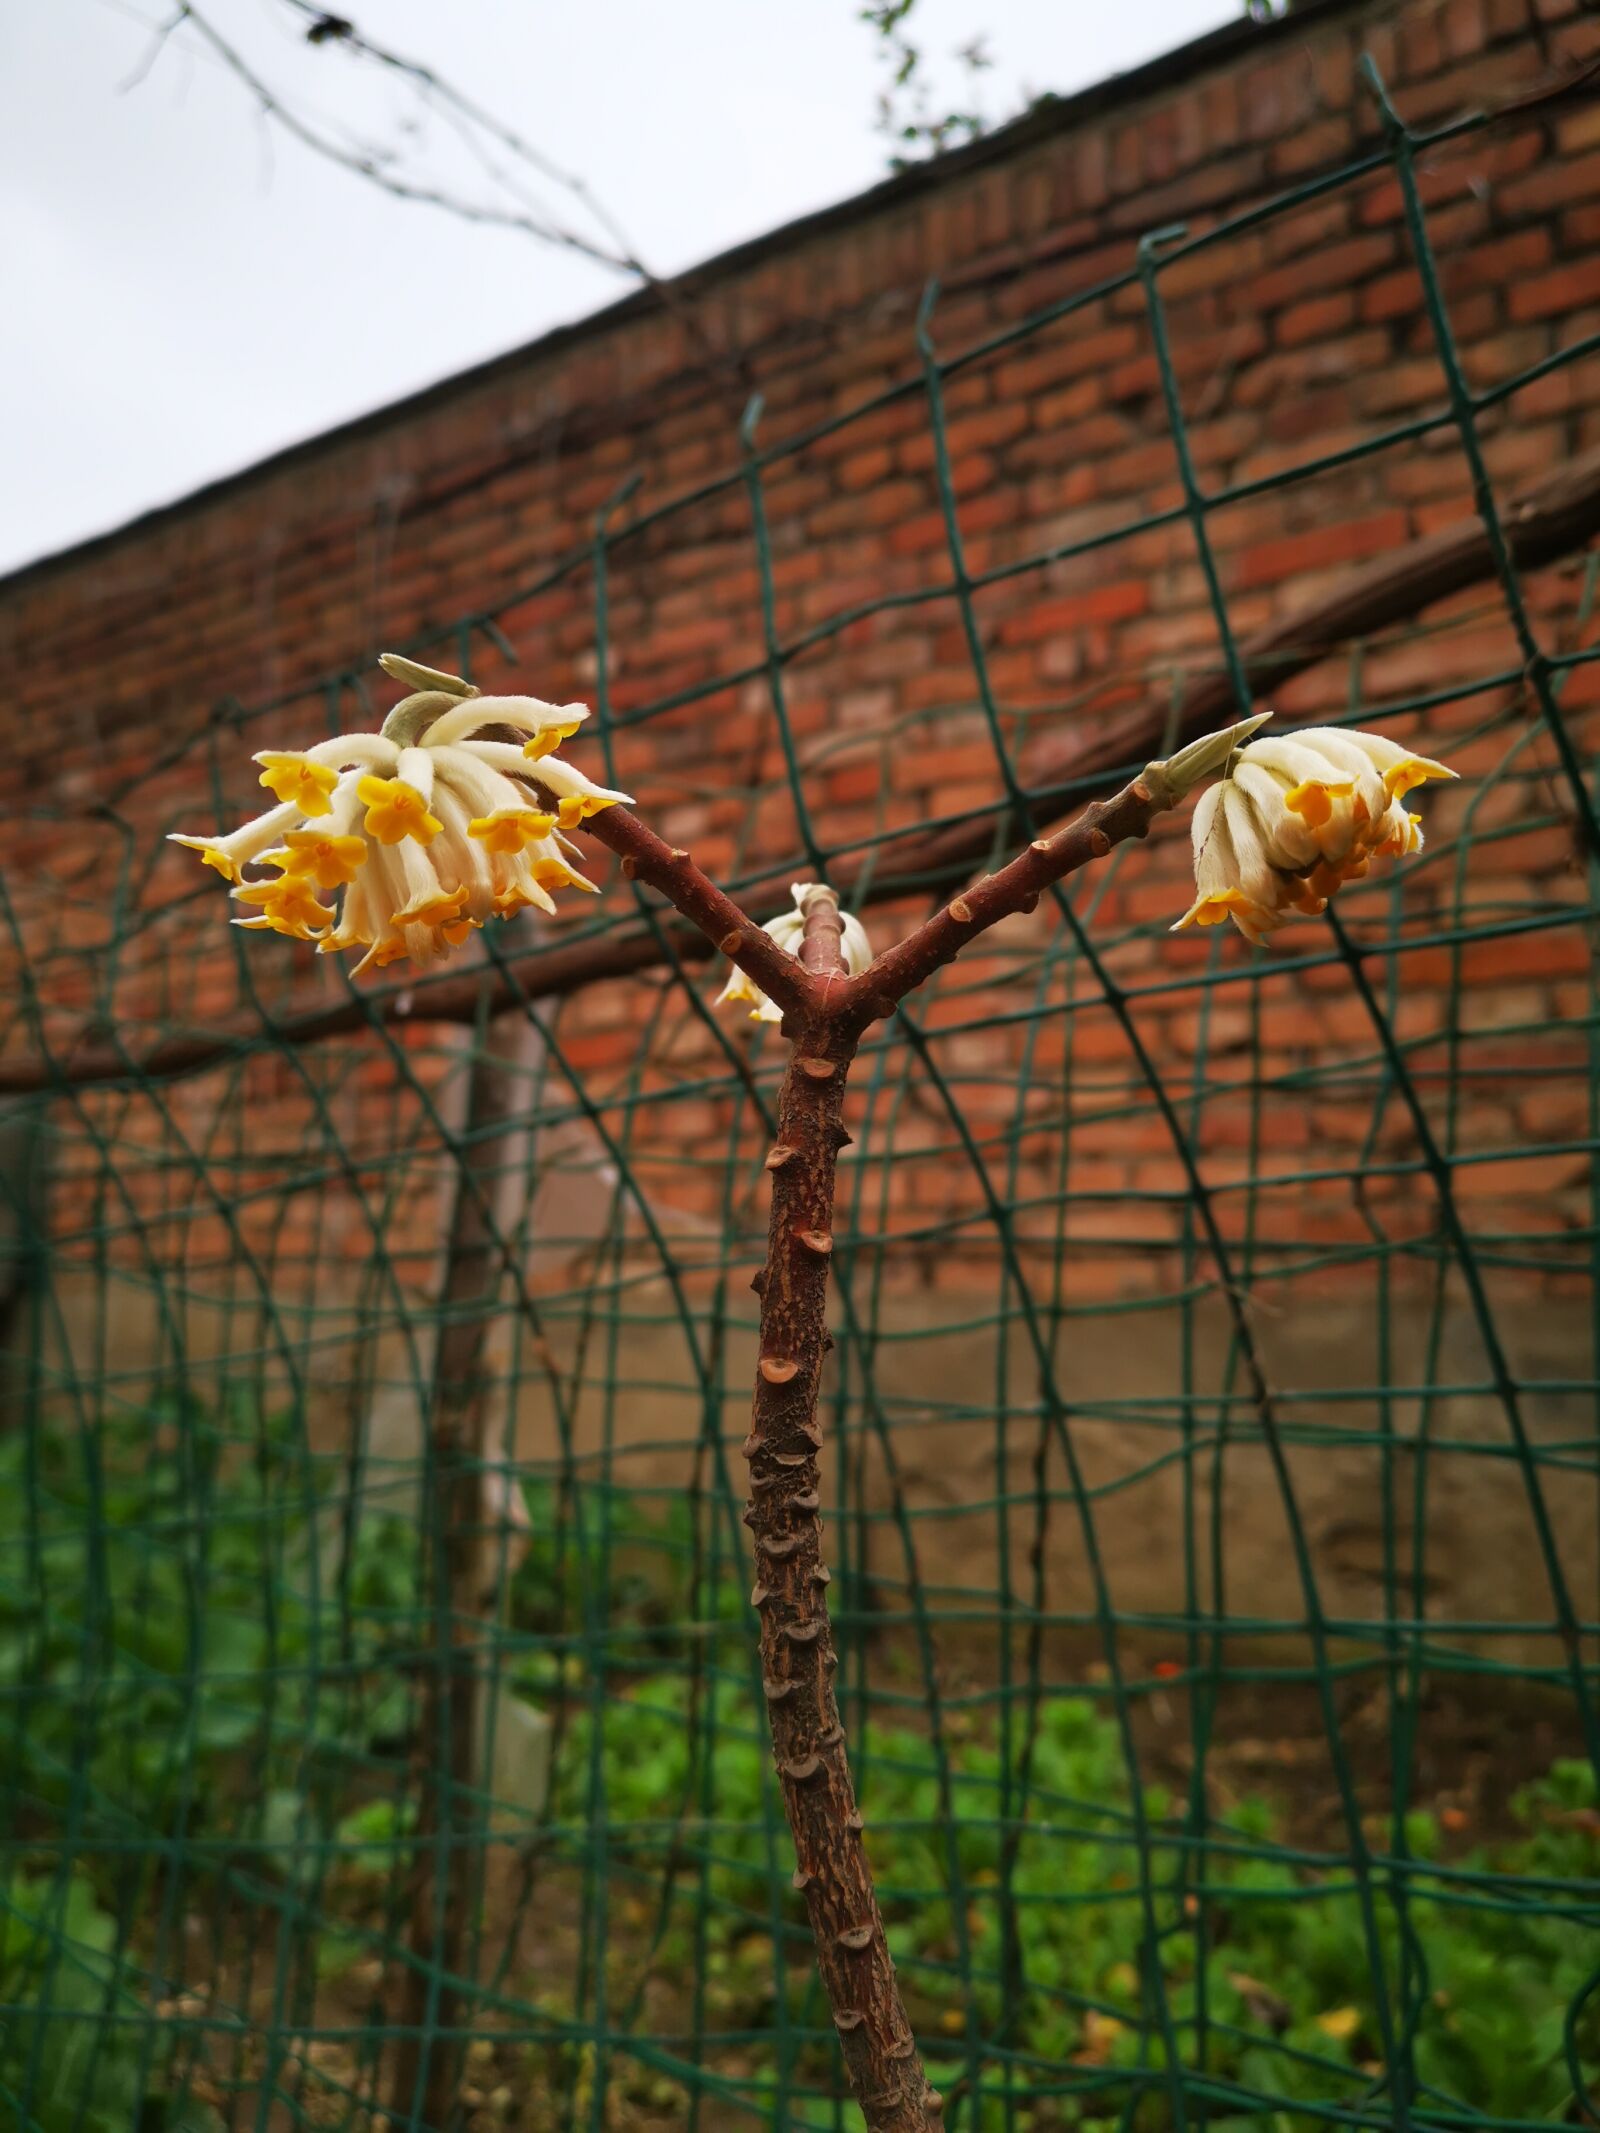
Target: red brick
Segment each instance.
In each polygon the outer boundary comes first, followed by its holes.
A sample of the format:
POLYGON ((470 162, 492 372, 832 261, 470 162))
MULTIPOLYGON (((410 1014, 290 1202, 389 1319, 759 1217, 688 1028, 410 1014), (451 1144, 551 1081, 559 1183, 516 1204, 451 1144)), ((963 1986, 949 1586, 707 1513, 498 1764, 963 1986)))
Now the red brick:
POLYGON ((840 487, 851 491, 874 487, 888 475, 892 462, 890 448, 880 444, 850 454, 839 462, 835 477, 840 487))
POLYGON ((1517 282, 1509 291, 1509 312, 1513 320, 1525 320, 1559 315, 1590 303, 1600 302, 1600 256, 1585 260, 1570 262, 1548 272, 1517 282))
POLYGON ((1149 605, 1149 586, 1145 580, 1132 580, 1098 587, 1082 593, 1033 602, 1001 628, 1000 637, 1005 644, 1034 643, 1092 623, 1115 622, 1145 613, 1149 605))
POLYGON ((1377 233, 1351 238, 1338 245, 1312 247, 1306 254, 1255 279, 1246 290, 1251 304, 1270 310, 1300 298, 1359 281, 1393 263, 1395 256, 1395 239, 1388 234, 1377 233))
POLYGON ((875 758, 830 769, 827 775, 826 788, 830 805, 839 806, 874 799, 878 794, 883 774, 882 763, 875 758))
POLYGON ((1307 572, 1338 564, 1364 560, 1401 546, 1410 535, 1406 513, 1394 509, 1360 520, 1325 525, 1304 533, 1284 535, 1248 548, 1229 562, 1232 582, 1240 586, 1274 583, 1307 572))
POLYGON ((1320 339, 1351 324, 1355 316, 1356 298, 1350 290, 1339 290, 1321 296, 1307 299, 1285 309, 1276 321, 1275 337, 1281 346, 1292 347, 1305 342, 1320 339))
POLYGON ((1591 153, 1568 160, 1543 162, 1526 175, 1497 187, 1496 200, 1500 213, 1508 215, 1538 214, 1568 203, 1600 196, 1600 154, 1591 153))

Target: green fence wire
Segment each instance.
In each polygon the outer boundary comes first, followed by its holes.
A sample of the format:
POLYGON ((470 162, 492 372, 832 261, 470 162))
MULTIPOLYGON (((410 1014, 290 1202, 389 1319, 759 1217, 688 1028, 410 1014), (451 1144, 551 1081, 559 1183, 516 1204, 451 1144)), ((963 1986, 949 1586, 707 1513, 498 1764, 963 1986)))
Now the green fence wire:
MULTIPOLYGON (((844 869, 880 943, 963 872, 900 866, 911 822, 832 842, 820 744, 794 708, 808 671, 846 678, 871 628, 960 630, 972 692, 879 734, 887 764, 958 729, 991 766, 970 793, 1006 852, 1033 802, 1032 744, 1082 705, 1018 703, 995 678, 989 604, 1185 527, 1241 714, 1251 675, 1221 527, 1238 507, 1450 447, 1492 543, 1493 577, 1449 609, 1345 654, 1338 718, 1419 733, 1468 775, 1433 811, 1427 854, 1258 957, 1231 940, 1163 947, 1183 903, 1181 838, 1117 857, 943 977, 864 1048, 836 1230, 828 1526, 844 1715, 895 1955, 948 2123, 974 2128, 1530 2127, 1600 2112, 1596 1079, 1591 572, 1518 574, 1483 439, 1530 385, 1600 348, 1580 338, 1516 375, 1474 384, 1453 334, 1415 168, 1472 127, 1408 133, 1368 70, 1381 130, 1365 160, 1205 233, 1150 236, 1130 271, 951 353, 930 291, 900 383, 802 435, 765 442, 753 408, 726 478, 647 512, 624 490, 556 570, 412 650, 499 676, 516 611, 549 596, 589 602, 605 775, 644 792, 705 754, 703 719, 760 692, 756 768, 704 772, 736 827, 728 883, 844 869), (1397 181, 1442 395, 1436 411, 1223 489, 1197 470, 1172 276, 1212 248, 1378 179, 1397 181), (1181 495, 1034 553, 971 545, 946 438, 961 381, 1132 291, 1143 306, 1181 495), (891 405, 931 432, 940 568, 801 627, 784 603, 782 483, 810 454, 891 405), (756 577, 749 661, 637 701, 617 681, 613 616, 710 525, 756 577), (1381 680, 1397 650, 1428 686, 1381 680)), ((280 945, 225 936, 214 897, 155 881, 162 830, 237 813, 251 746, 367 720, 359 667, 184 734, 101 810, 95 871, 17 862, 0 878, 14 983, 5 1057, 43 1067, 7 1124, 0 1594, 0 2126, 47 2133, 110 2128, 851 2126, 761 1717, 734 1451, 745 1426, 778 1043, 721 1023, 658 906, 622 885, 562 937, 594 948, 645 929, 659 958, 637 978, 539 993, 540 941, 507 931, 484 950, 511 1011, 460 1025, 375 1012, 316 1042, 285 1033, 311 982, 280 945), (145 1047, 215 1008, 233 1035, 201 1072, 150 1070, 145 1047), (462 1523, 437 1419, 469 1408, 476 1529, 462 1523), (120 1074, 74 1079, 83 1041, 120 1048, 120 1074)), ((30 826, 74 864, 83 817, 45 802, 30 826)))

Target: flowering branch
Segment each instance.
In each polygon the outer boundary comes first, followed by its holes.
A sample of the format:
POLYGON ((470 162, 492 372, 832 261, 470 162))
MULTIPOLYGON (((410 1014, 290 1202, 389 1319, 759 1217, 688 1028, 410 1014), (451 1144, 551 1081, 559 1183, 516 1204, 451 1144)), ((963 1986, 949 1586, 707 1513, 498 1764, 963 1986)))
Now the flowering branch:
POLYGON ((679 912, 786 1012, 801 1007, 806 997, 805 973, 780 946, 696 866, 687 850, 669 846, 629 810, 618 805, 592 817, 583 827, 620 858, 625 877, 642 880, 665 897, 679 912))
POLYGON ((792 1050, 779 1092, 767 1260, 755 1281, 761 1311, 745 1516, 754 1538, 761 1677, 772 1743, 822 1978, 852 2087, 872 2133, 933 2133, 943 2105, 924 2074, 885 1940, 833 1688, 834 1654, 821 1543, 818 1396, 829 1337, 826 1314, 836 1175, 848 1074, 863 1032, 987 930, 1122 841, 1145 836, 1154 817, 1218 774, 1194 813, 1196 898, 1178 925, 1233 922, 1255 943, 1297 914, 1313 914, 1376 856, 1420 849, 1420 823, 1403 805, 1413 787, 1451 771, 1378 735, 1320 728, 1253 742, 1266 713, 1197 739, 967 889, 875 961, 861 924, 826 883, 794 884, 794 908, 762 926, 628 809, 626 795, 596 785, 557 753, 588 717, 584 706, 480 695, 461 679, 386 656, 387 671, 412 687, 376 734, 353 734, 255 758, 279 805, 229 833, 178 837, 229 883, 245 924, 331 948, 364 948, 360 968, 440 959, 477 929, 531 904, 553 910, 552 890, 592 890, 571 832, 602 842, 737 966, 726 993, 780 1024, 792 1050))
POLYGON ((846 972, 846 921, 832 888, 811 884, 796 893, 803 919, 797 950, 787 954, 707 881, 684 852, 670 850, 624 808, 607 808, 584 825, 710 937, 727 928, 718 944, 784 1012, 783 1029, 793 1048, 777 1101, 778 1137, 765 1158, 772 1188, 767 1259, 754 1284, 762 1304, 751 1431, 742 1448, 751 1468, 745 1521, 753 1533, 762 1682, 773 1748, 821 1975, 853 2090, 873 2133, 933 2133, 943 2102, 926 2080, 887 1946, 833 1689, 834 1652, 821 1544, 818 1397, 829 1336, 826 1315, 838 1152, 850 1141, 842 1119, 848 1076, 861 1032, 1000 919, 1036 904, 1043 890, 1128 838, 1145 836, 1152 819, 1229 759, 1235 746, 1264 721, 1258 716, 1154 765, 1110 800, 1093 805, 1054 838, 1037 840, 1006 867, 972 887, 859 975, 846 972))
MULTIPOLYGON (((1094 803, 1054 836, 1037 839, 1003 869, 973 884, 850 983, 839 1004, 846 1016, 863 1024, 888 1013, 980 934, 1006 917, 1035 908, 1043 891, 1128 838, 1144 838, 1155 815, 1177 803, 1189 787, 1175 783, 1167 764, 1153 764, 1107 801, 1094 803)), ((1248 731, 1263 722, 1259 717, 1242 723, 1248 731)))
MULTIPOLYGON (((515 973, 498 978, 477 968, 390 999, 352 996, 299 1006, 265 1022, 260 1006, 236 1018, 134 1045, 124 1029, 115 1043, 95 1043, 87 1030, 62 1049, 0 1061, 0 1096, 185 1075, 226 1063, 257 1046, 264 1032, 283 1044, 304 1045, 363 1030, 395 1014, 466 1023, 583 987, 602 977, 625 977, 655 969, 669 954, 686 960, 715 950, 695 927, 678 931, 667 948, 650 931, 619 931, 603 941, 557 942, 519 959, 515 973)), ((1351 640, 1388 627, 1493 574, 1494 549, 1478 518, 1472 517, 1388 553, 1379 562, 1337 580, 1327 595, 1240 643, 1240 662, 1252 689, 1266 694, 1351 640)), ((1036 824, 1060 815, 1063 788, 1097 783, 1159 738, 1171 706, 1151 700, 1088 726, 1076 724, 1030 757, 1027 816, 1036 824)), ((1514 562, 1523 569, 1548 564, 1591 538, 1600 527, 1600 456, 1597 449, 1510 499, 1502 529, 1514 562)), ((861 891, 863 902, 893 899, 911 883, 950 877, 988 853, 996 819, 1016 812, 994 804, 895 847, 890 864, 877 866, 861 891)), ((1180 736, 1203 731, 1233 708, 1233 677, 1206 673, 1184 693, 1176 719, 1180 736)), ((849 893, 860 869, 846 861, 835 884, 849 893)))

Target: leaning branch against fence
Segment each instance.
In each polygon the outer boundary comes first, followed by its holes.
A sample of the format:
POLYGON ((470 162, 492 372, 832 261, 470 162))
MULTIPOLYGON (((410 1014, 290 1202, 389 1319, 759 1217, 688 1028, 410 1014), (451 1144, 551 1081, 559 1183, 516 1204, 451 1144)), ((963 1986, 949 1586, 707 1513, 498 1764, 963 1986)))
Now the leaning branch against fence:
MULTIPOLYGON (((271 1017, 263 1008, 202 1030, 169 1034, 146 1046, 85 1044, 57 1055, 0 1062, 0 1096, 34 1093, 58 1087, 185 1077, 254 1051, 264 1037, 297 1047, 394 1021, 471 1023, 610 978, 634 975, 676 959, 702 962, 717 952, 721 938, 700 924, 697 920, 667 933, 638 929, 542 949, 516 962, 513 973, 493 976, 480 968, 376 998, 361 995, 271 1017)), ((1494 577, 1496 564, 1489 533, 1476 517, 1406 545, 1342 580, 1328 595, 1239 644, 1239 663, 1251 691, 1264 696, 1353 640, 1412 618, 1441 600, 1494 577)), ((1016 835, 1060 818, 1070 804, 1160 743, 1174 716, 1169 702, 1153 699, 1039 749, 1026 766, 1030 794, 1019 808, 999 801, 922 836, 905 840, 889 864, 876 867, 859 900, 864 906, 949 880, 986 859, 1007 816, 1016 835)), ((1502 519, 1513 562, 1523 569, 1548 565, 1600 535, 1600 451, 1596 449, 1513 498, 1502 519)), ((1175 740, 1184 741, 1244 712, 1226 670, 1199 677, 1184 693, 1175 716, 1175 740)), ((861 870, 843 858, 831 871, 832 885, 848 899, 861 870)), ((788 862, 746 883, 745 894, 788 877, 788 862)), ((584 825, 599 836, 604 817, 584 825)), ((667 895, 662 879, 644 877, 667 895)))

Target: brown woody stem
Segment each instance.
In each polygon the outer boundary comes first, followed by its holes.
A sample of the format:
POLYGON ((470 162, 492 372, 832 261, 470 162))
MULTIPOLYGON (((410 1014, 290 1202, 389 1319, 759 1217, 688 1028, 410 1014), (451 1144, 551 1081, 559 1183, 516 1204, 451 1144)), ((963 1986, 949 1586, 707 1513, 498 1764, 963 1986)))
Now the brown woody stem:
POLYGON ((792 957, 782 949, 696 866, 686 849, 670 847, 628 809, 620 805, 606 808, 584 822, 585 831, 620 857, 625 875, 654 887, 787 1013, 800 1006, 806 995, 806 979, 792 957))
POLYGON ((943 2101, 927 2082, 898 1986, 868 1863, 832 1682, 836 1661, 825 1594, 829 1576, 821 1554, 818 1393, 829 1337, 826 1318, 837 1156, 849 1139, 841 1120, 848 1072, 863 1030, 1001 918, 1034 905, 1045 888, 1127 838, 1144 836, 1154 815, 1181 798, 1154 764, 1139 779, 969 889, 855 979, 844 974, 838 895, 825 885, 808 892, 799 958, 788 956, 702 875, 685 852, 670 850, 626 809, 610 808, 586 826, 735 960, 785 1010, 783 1032, 794 1048, 778 1097, 778 1137, 766 1160, 773 1181, 767 1262, 755 1284, 762 1303, 752 1428, 743 1449, 751 1467, 746 1517, 754 1538, 761 1666, 770 1731, 818 1961, 851 2084, 872 2133, 937 2133, 943 2101))
POLYGON ((1153 764, 1107 801, 1093 803, 1054 836, 1038 838, 1001 870, 973 884, 834 995, 834 1009, 856 1034, 873 1020, 893 1012, 899 1002, 960 953, 969 942, 1007 916, 1035 908, 1044 890, 1129 838, 1144 838, 1155 815, 1171 807, 1185 795, 1165 782, 1162 765, 1153 764))
POLYGON ((928 2086, 898 1987, 867 1858, 833 1686, 835 1655, 825 1593, 829 1575, 821 1554, 818 1389, 827 1347, 826 1309, 837 1154, 849 1138, 842 1124, 844 1089, 856 1041, 828 998, 842 976, 838 903, 832 891, 818 888, 807 901, 800 961, 815 981, 814 996, 783 1024, 794 1048, 778 1099, 778 1138, 766 1159, 773 1181, 767 1264, 757 1283, 762 1301, 752 1431, 743 1448, 750 1463, 750 1497, 745 1516, 754 1536, 761 1667, 770 1732, 797 1859, 794 1881, 805 1897, 819 1964, 852 2087, 873 2133, 928 2133, 940 2123, 941 2099, 928 2086))

